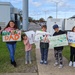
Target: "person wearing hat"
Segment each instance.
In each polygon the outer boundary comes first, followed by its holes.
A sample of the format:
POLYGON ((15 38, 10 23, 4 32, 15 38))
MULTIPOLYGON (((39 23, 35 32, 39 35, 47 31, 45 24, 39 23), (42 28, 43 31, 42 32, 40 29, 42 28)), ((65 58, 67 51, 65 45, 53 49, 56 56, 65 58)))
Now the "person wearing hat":
MULTIPOLYGON (((62 68, 63 66, 63 59, 62 54, 63 46, 59 47, 54 47, 54 51, 55 61, 54 67, 55 66, 59 65, 59 68, 62 68)), ((62 35, 60 34, 65 34, 65 32, 60 30, 59 31, 59 27, 56 23, 53 27, 54 31, 55 31, 53 35, 53 36, 62 35)))

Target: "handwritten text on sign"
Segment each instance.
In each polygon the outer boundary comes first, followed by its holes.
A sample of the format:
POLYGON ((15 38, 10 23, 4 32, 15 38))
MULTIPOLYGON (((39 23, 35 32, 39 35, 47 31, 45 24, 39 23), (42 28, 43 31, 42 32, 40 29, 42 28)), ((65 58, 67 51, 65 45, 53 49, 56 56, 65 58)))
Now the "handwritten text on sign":
POLYGON ((3 42, 16 41, 21 41, 21 31, 16 31, 10 32, 4 31, 3 30, 2 35, 3 42))
POLYGON ((75 32, 68 32, 68 42, 71 43, 75 43, 75 32))

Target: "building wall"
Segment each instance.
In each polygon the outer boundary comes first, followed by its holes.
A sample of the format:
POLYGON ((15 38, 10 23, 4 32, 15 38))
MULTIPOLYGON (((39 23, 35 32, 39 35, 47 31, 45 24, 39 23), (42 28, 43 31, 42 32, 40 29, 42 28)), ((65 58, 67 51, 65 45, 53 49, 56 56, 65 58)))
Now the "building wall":
POLYGON ((10 19, 10 5, 6 4, 0 4, 0 26, 3 28, 6 26, 10 19))
POLYGON ((51 33, 49 34, 53 35, 54 32, 53 25, 57 24, 58 25, 60 30, 63 30, 64 19, 58 19, 48 18, 47 21, 47 31, 51 33), (55 24, 55 22, 56 22, 56 23, 55 24))
POLYGON ((72 29, 75 25, 75 19, 65 19, 65 30, 72 30, 72 29))

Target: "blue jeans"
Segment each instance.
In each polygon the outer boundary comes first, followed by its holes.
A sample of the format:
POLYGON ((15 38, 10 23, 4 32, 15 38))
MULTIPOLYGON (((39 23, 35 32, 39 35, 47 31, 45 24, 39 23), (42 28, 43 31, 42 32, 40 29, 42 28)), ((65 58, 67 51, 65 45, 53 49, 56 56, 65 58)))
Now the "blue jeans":
POLYGON ((12 62, 15 61, 14 55, 15 57, 15 55, 16 43, 11 44, 7 43, 7 47, 9 51, 10 54, 10 58, 12 62))
POLYGON ((26 53, 25 58, 27 62, 31 62, 31 49, 30 51, 26 51, 26 53))
POLYGON ((46 48, 42 48, 40 49, 41 55, 41 60, 43 61, 47 61, 48 55, 48 49, 46 48))

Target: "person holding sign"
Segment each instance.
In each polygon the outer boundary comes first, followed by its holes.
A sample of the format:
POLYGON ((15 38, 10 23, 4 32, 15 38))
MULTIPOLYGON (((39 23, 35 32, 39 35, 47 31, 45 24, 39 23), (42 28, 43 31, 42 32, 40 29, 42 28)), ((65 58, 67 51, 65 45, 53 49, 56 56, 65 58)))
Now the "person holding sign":
MULTIPOLYGON (((75 67, 75 43, 70 43, 70 59, 69 66, 71 66, 75 67)), ((75 25, 72 29, 72 32, 75 32, 75 25)), ((74 36, 75 36, 75 35, 74 34, 74 36)))
POLYGON ((25 57, 26 60, 25 63, 26 64, 30 63, 31 65, 31 54, 32 46, 29 42, 29 40, 26 34, 23 34, 22 37, 23 42, 25 46, 25 54, 26 52, 25 57))
MULTIPOLYGON (((49 62, 47 61, 48 55, 48 51, 49 45, 49 41, 47 37, 47 35, 43 35, 44 39, 41 37, 40 40, 41 38, 40 43, 40 49, 41 55, 41 59, 40 63, 43 64, 47 64, 49 62)), ((45 25, 42 26, 42 31, 45 32, 46 32, 47 28, 47 26, 45 25)))
MULTIPOLYGON (((8 42, 6 42, 6 44, 10 54, 11 63, 15 68, 17 65, 15 61, 15 56, 14 58, 15 54, 16 45, 16 41, 11 41, 13 42, 10 41, 8 42)), ((12 21, 9 21, 8 25, 4 28, 4 31, 11 32, 9 33, 14 34, 14 31, 17 30, 17 26, 14 21, 10 20, 12 21)))
MULTIPOLYGON (((54 67, 55 66, 59 65, 59 68, 62 68, 63 66, 63 59, 62 54, 63 46, 59 47, 54 47, 54 51, 55 61, 54 67)), ((54 36, 61 35, 61 34, 65 34, 65 32, 60 30, 59 31, 59 26, 57 24, 53 26, 53 28, 55 31, 56 32, 52 35, 54 36)))

